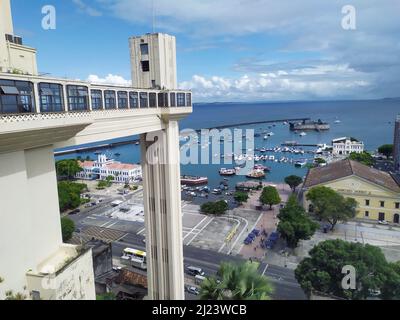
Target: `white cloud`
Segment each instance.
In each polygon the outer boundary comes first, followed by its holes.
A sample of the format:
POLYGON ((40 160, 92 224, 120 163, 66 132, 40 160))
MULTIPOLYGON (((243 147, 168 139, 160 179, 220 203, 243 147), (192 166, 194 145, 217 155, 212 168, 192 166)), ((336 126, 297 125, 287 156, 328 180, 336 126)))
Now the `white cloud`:
POLYGON ((320 65, 314 69, 310 68, 289 70, 280 70, 276 72, 259 74, 245 75, 235 78, 225 78, 215 76, 208 78, 199 75, 195 75, 190 81, 185 81, 180 84, 181 89, 189 89, 193 90, 195 100, 199 102, 204 101, 231 101, 266 100, 320 99, 325 98, 336 98, 340 97, 345 98, 352 94, 354 90, 361 92, 367 92, 370 88, 370 83, 366 80, 366 75, 358 72, 344 65, 320 65))
POLYGON ((127 80, 125 79, 121 76, 110 74, 109 73, 106 77, 102 78, 97 75, 89 75, 87 79, 87 81, 92 83, 99 84, 119 85, 122 86, 129 86, 133 85, 131 80, 127 80))
POLYGON ((82 1, 84 0, 72 0, 73 2, 78 8, 80 12, 88 14, 88 15, 97 17, 98 16, 102 16, 102 12, 90 6, 86 5, 87 4, 82 1))

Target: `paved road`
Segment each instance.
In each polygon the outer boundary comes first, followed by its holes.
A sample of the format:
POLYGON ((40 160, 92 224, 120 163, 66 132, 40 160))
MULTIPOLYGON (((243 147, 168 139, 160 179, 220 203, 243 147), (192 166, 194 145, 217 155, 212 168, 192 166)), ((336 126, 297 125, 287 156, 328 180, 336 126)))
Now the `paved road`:
MULTIPOLYGON (((268 265, 262 263, 259 269, 260 273, 265 272, 265 275, 269 277, 275 287, 275 292, 272 298, 279 300, 302 300, 306 298, 303 292, 294 277, 294 272, 289 269, 277 266, 268 265)), ((220 263, 224 261, 239 262, 244 261, 241 257, 235 256, 230 256, 211 251, 188 246, 184 246, 184 265, 193 265, 202 268, 207 275, 214 275, 218 271, 220 263)), ((133 247, 139 249, 145 250, 144 237, 133 234, 129 234, 120 241, 112 243, 113 255, 115 258, 119 258, 126 247, 133 247)))

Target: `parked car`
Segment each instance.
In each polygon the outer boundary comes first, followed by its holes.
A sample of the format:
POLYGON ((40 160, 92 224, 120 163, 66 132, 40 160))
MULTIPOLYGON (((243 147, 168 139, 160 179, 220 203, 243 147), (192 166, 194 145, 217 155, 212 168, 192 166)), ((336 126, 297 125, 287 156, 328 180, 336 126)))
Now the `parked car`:
POLYGON ((196 296, 200 294, 200 293, 199 289, 193 286, 187 286, 186 288, 187 292, 191 294, 196 295, 196 296))
POLYGON ((388 225, 388 222, 384 220, 381 220, 377 223, 384 225, 388 225))
POLYGON ((261 232, 261 231, 257 229, 253 229, 255 230, 252 230, 252 235, 253 233, 256 237, 260 236, 261 232))
POLYGON ((203 276, 205 275, 204 271, 200 268, 192 266, 189 266, 187 269, 187 273, 191 275, 196 276, 198 275, 203 276))
POLYGON ((72 211, 68 214, 71 215, 75 215, 81 212, 80 209, 76 209, 72 211))

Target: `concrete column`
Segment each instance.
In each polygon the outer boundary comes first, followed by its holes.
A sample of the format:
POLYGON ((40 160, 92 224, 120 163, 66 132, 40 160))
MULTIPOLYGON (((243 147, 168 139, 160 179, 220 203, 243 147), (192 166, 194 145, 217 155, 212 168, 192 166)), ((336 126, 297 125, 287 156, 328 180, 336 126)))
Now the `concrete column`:
POLYGON ((172 300, 184 300, 183 243, 182 238, 182 224, 180 182, 179 135, 178 121, 167 121, 165 130, 141 135, 141 146, 144 194, 147 258, 149 299, 172 300))

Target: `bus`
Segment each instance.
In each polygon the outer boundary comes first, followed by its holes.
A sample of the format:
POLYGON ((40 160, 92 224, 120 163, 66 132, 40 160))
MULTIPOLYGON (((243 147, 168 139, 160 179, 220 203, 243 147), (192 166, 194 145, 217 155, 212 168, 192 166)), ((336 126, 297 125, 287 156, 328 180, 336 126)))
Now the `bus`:
POLYGON ((121 258, 121 262, 128 265, 145 270, 147 269, 146 254, 146 252, 140 250, 128 248, 127 248, 123 250, 123 254, 121 258))

